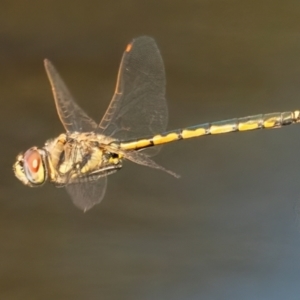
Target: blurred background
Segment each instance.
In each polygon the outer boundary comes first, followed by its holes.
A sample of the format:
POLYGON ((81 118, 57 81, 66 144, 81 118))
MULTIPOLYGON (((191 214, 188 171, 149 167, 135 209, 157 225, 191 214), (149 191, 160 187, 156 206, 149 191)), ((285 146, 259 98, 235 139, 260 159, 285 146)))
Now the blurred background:
POLYGON ((296 125, 277 130, 266 130, 206 137, 172 144, 165 147, 154 160, 183 176, 178 180, 165 173, 126 162, 123 170, 110 177, 107 193, 102 203, 84 214, 74 206, 65 191, 48 184, 38 189, 31 189, 22 185, 13 175, 12 166, 17 154, 34 145, 42 146, 46 140, 64 132, 56 113, 50 87, 43 66, 43 58, 52 60, 80 105, 96 120, 100 120, 113 94, 119 62, 126 45, 132 38, 142 35, 155 37, 165 63, 167 82, 167 97, 170 115, 168 130, 208 122, 254 114, 300 109, 300 45, 300 1, 247 0, 151 1, 126 0, 120 1, 14 1, 0 2, 0 134, 1 138, 0 209, 0 299, 19 299, 300 299, 300 224, 299 145, 300 127, 296 125))

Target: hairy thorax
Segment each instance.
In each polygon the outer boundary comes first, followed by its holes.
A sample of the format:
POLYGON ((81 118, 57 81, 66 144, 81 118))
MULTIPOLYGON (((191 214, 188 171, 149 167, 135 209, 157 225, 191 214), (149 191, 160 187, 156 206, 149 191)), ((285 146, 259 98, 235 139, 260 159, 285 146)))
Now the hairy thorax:
POLYGON ((47 141, 45 145, 45 149, 47 152, 48 175, 50 181, 60 186, 64 186, 65 184, 88 180, 96 180, 101 177, 109 174, 121 168, 122 166, 122 155, 119 150, 119 145, 117 141, 111 138, 101 135, 93 133, 79 133, 75 132, 70 134, 63 134, 52 140, 47 141))

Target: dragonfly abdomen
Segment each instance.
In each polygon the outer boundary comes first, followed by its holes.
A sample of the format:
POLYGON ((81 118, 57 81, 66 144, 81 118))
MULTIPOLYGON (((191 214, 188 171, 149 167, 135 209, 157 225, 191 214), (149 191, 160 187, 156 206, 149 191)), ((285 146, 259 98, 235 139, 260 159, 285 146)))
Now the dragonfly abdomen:
POLYGON ((266 114, 262 114, 251 116, 226 120, 210 123, 206 123, 194 126, 167 132, 150 137, 137 140, 127 141, 121 142, 120 145, 121 149, 126 150, 139 150, 145 148, 168 143, 175 141, 209 135, 220 134, 232 132, 245 131, 260 129, 264 129, 279 128, 286 125, 289 125, 300 122, 300 111, 295 111, 293 112, 272 113, 266 114))

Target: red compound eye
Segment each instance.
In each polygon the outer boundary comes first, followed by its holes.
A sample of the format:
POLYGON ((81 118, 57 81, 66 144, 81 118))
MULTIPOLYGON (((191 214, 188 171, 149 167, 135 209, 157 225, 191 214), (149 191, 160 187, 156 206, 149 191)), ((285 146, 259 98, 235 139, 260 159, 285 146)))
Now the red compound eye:
POLYGON ((30 149, 24 155, 24 166, 25 164, 27 169, 30 173, 34 173, 38 172, 41 162, 41 157, 40 153, 36 150, 30 149))
POLYGON ((26 184, 27 184, 31 186, 36 186, 41 185, 45 182, 46 178, 46 170, 43 163, 43 157, 41 153, 44 150, 40 150, 35 147, 26 151, 23 157, 23 171, 26 178, 28 180, 26 184))

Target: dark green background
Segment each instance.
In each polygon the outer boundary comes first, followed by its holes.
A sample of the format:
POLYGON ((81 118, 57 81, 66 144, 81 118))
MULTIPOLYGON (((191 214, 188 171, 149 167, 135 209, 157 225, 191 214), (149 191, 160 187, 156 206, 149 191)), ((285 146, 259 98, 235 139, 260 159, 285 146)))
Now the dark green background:
POLYGON ((194 299, 300 299, 300 234, 297 213, 300 199, 299 170, 300 126, 292 126, 283 129, 213 136, 167 145, 156 159, 158 163, 180 174, 182 178, 178 180, 162 172, 126 163, 122 171, 110 177, 107 194, 102 204, 85 214, 75 208, 64 190, 47 185, 39 189, 26 188, 14 178, 11 167, 17 154, 33 145, 42 145, 48 138, 57 136, 63 129, 56 114, 51 92, 41 60, 46 57, 52 60, 82 107, 96 120, 100 120, 113 94, 119 61, 126 44, 134 37, 145 34, 156 38, 165 63, 167 79, 167 96, 170 112, 169 129, 253 114, 300 109, 300 2, 295 0, 277 1, 266 0, 226 1, 219 0, 159 1, 124 0, 120 1, 20 1, 0 1, 0 163, 0 299, 194 299))

